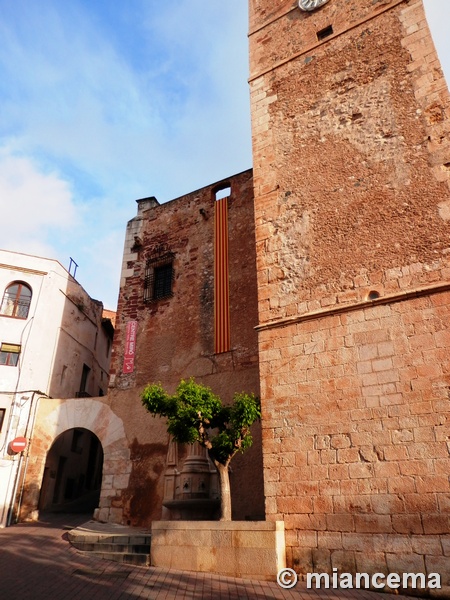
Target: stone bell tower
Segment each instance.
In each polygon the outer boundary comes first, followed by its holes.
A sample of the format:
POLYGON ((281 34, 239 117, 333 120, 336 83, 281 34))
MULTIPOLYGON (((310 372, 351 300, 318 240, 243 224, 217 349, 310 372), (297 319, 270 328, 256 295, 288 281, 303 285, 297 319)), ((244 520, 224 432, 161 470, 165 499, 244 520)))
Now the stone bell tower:
POLYGON ((267 519, 285 519, 288 562, 299 571, 400 572, 441 572, 443 585, 449 585, 448 554, 441 543, 449 534, 450 347, 450 98, 426 21, 422 0, 250 0, 250 71, 258 283, 260 372, 263 413, 263 444, 267 519))

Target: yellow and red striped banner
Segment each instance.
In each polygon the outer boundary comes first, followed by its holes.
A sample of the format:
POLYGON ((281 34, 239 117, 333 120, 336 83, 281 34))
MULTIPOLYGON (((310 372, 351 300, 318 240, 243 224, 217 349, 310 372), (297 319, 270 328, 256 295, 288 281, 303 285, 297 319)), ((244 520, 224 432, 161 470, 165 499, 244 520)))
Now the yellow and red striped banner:
POLYGON ((215 201, 214 262, 214 326, 215 340, 214 349, 215 353, 220 353, 230 351, 230 317, 229 294, 229 271, 228 248, 228 197, 215 201))

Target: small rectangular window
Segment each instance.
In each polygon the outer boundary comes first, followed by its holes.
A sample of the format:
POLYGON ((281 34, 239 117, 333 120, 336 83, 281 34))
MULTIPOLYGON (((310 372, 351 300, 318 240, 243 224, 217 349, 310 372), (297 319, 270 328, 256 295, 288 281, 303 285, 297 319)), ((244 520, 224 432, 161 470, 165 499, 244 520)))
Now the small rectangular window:
POLYGON ((17 366, 21 349, 21 345, 2 343, 0 349, 0 365, 9 366, 17 366))
POLYGON ((2 430, 3 424, 6 412, 6 409, 4 408, 0 408, 0 433, 2 430))
POLYGON ((333 34, 333 29, 332 25, 330 25, 325 28, 317 32, 317 37, 318 41, 320 41, 333 34))
POLYGON ((144 302, 151 302, 172 296, 172 289, 174 277, 173 261, 166 259, 147 263, 145 272, 144 289, 144 302))
POLYGON ((77 392, 76 397, 89 397, 89 395, 86 391, 87 388, 88 378, 91 370, 90 367, 85 364, 83 364, 82 374, 81 378, 79 391, 77 392))
POLYGON ((215 195, 215 200, 217 201, 224 198, 229 197, 231 194, 231 187, 230 185, 226 185, 225 187, 220 188, 216 190, 215 195))

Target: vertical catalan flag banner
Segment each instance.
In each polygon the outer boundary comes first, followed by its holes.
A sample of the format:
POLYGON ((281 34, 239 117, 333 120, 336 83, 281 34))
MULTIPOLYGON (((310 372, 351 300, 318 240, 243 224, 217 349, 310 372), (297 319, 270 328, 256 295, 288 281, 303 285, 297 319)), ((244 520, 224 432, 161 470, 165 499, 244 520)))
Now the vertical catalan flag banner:
POLYGON ((215 343, 215 353, 222 353, 230 350, 230 317, 229 294, 229 272, 228 249, 228 197, 215 201, 214 262, 214 321, 215 343))

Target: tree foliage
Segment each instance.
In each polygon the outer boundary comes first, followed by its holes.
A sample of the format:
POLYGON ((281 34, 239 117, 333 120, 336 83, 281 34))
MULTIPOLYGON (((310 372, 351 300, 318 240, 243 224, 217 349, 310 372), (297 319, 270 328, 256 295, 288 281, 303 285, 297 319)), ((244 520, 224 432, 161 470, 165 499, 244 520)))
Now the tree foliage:
POLYGON ((188 380, 181 380, 174 395, 169 395, 160 384, 149 384, 144 390, 141 397, 143 404, 151 414, 167 418, 168 426, 168 431, 175 441, 182 443, 192 443, 197 442, 208 450, 213 462, 227 467, 234 455, 238 452, 243 452, 252 445, 252 437, 250 431, 251 425, 260 418, 261 414, 259 400, 252 394, 236 393, 230 405, 224 405, 219 397, 213 393, 211 389, 197 382, 192 378, 188 380))

